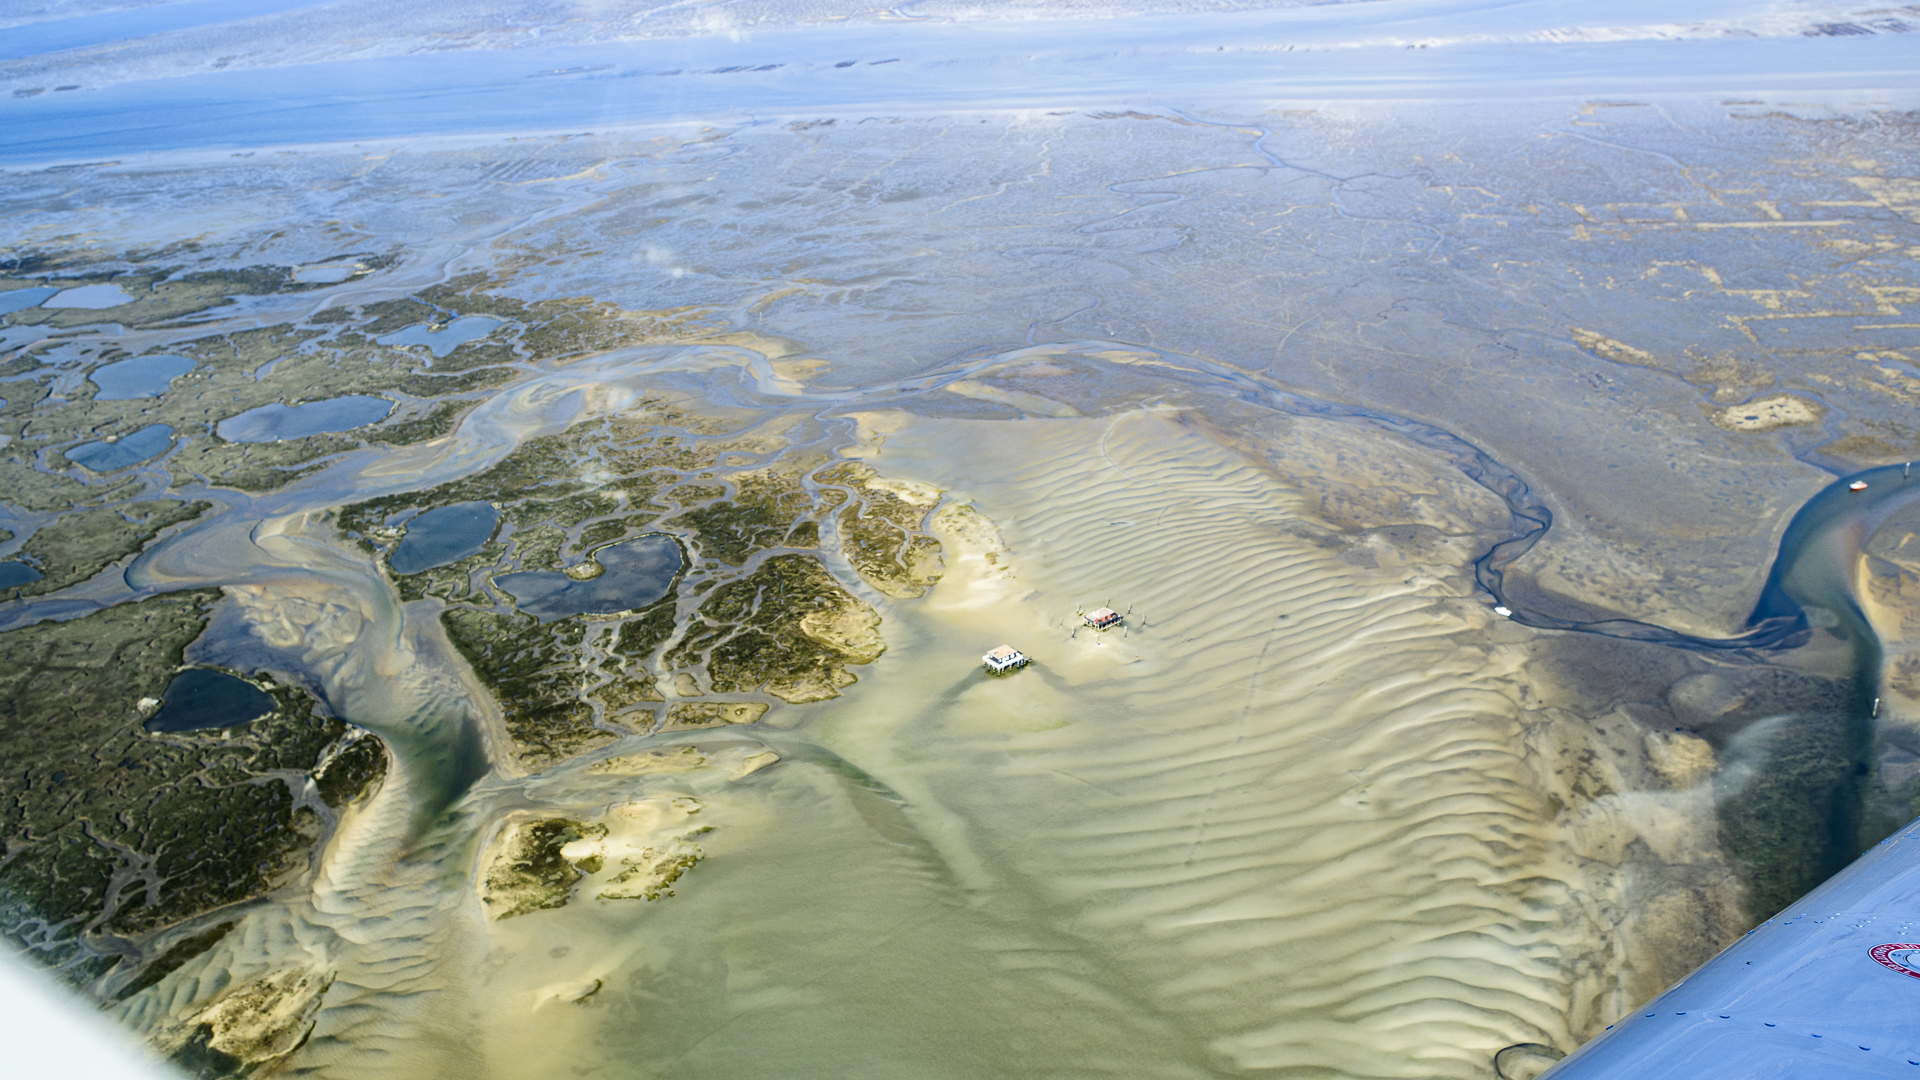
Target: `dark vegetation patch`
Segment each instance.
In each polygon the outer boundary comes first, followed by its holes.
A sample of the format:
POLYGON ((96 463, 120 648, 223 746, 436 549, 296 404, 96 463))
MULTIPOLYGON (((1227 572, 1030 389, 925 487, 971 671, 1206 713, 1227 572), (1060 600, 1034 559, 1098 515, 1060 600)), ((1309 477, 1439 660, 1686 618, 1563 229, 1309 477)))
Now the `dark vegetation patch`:
POLYGON ((347 726, 315 715, 310 697, 291 688, 274 688, 275 712, 242 727, 215 732, 156 735, 143 731, 141 698, 159 698, 180 664, 184 648, 203 631, 215 592, 176 593, 107 609, 69 622, 43 622, 0 634, 0 781, 7 797, 0 801, 0 932, 43 964, 60 966, 81 982, 112 966, 113 955, 92 946, 94 935, 138 938, 223 906, 260 896, 304 866, 324 824, 293 797, 347 726))
POLYGON ((230 920, 182 938, 150 962, 131 980, 113 994, 113 1000, 122 1000, 155 985, 189 961, 203 954, 222 939, 238 924, 237 920, 230 920))
POLYGON ((35 532, 20 551, 38 566, 43 578, 20 587, 20 596, 46 594, 89 579, 124 557, 140 551, 164 529, 199 516, 211 507, 211 503, 156 500, 82 511, 62 517, 35 532))
MULTIPOLYGON (((738 568, 756 551, 782 545, 794 528, 796 519, 812 511, 812 500, 808 493, 770 474, 735 474, 735 494, 731 500, 721 499, 725 489, 713 489, 715 501, 672 518, 667 524, 681 526, 696 534, 701 553, 738 568)), ((684 487, 677 494, 688 495, 684 487)))
POLYGON ((449 638, 496 696, 508 731, 530 767, 541 768, 611 741, 616 735, 593 727, 593 708, 583 699, 591 676, 579 664, 579 651, 585 634, 583 621, 569 618, 542 625, 534 616, 456 606, 441 614, 449 638))
POLYGON ((903 485, 892 485, 862 461, 846 461, 820 472, 817 480, 853 506, 839 515, 839 527, 844 553, 861 576, 881 591, 897 598, 916 598, 939 579, 943 571, 939 542, 926 532, 926 521, 937 500, 903 498, 903 485))
POLYGON ((535 821, 517 827, 506 842, 505 850, 487 871, 484 897, 499 919, 566 905, 572 889, 585 875, 561 854, 561 849, 575 840, 606 835, 606 827, 557 818, 535 821))
POLYGON ((370 438, 392 445, 409 445, 442 437, 454 431, 460 417, 475 405, 475 401, 450 401, 439 403, 424 415, 383 425, 371 434, 370 438))
POLYGON ((367 732, 355 730, 351 732, 336 754, 326 761, 316 777, 316 790, 327 805, 336 809, 369 795, 381 785, 389 769, 389 754, 383 741, 367 732))
POLYGON ((877 614, 848 593, 812 555, 792 554, 767 558, 752 574, 715 588, 667 659, 678 663, 705 662, 714 690, 723 693, 765 691, 792 703, 830 698, 855 679, 846 666, 873 660, 880 651, 877 614))

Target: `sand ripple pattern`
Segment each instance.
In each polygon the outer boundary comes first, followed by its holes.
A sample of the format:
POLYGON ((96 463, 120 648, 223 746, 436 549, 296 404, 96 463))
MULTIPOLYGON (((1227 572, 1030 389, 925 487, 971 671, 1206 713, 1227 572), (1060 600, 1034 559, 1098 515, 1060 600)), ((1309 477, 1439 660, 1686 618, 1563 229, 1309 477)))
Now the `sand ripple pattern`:
POLYGON ((370 566, 326 542, 326 523, 317 515, 295 515, 212 531, 201 544, 165 547, 142 570, 154 582, 213 577, 218 566, 247 566, 245 574, 228 573, 226 588, 239 634, 225 647, 245 653, 242 666, 296 673, 307 679, 331 711, 379 734, 393 752, 393 770, 374 800, 345 814, 316 871, 310 892, 253 908, 230 935, 168 983, 164 999, 145 994, 128 1002, 124 1019, 148 1031, 182 1020, 229 989, 277 972, 297 969, 331 980, 313 1033, 287 1072, 356 1078, 470 1076, 477 1062, 463 1031, 474 961, 485 949, 466 938, 478 928, 467 876, 478 822, 471 807, 446 811, 487 768, 481 742, 485 708, 435 626, 431 609, 404 609, 370 566))
POLYGON ((1540 823, 1552 815, 1521 754, 1521 717, 1503 666, 1470 631, 1484 620, 1465 573, 1374 581, 1301 526, 1308 511, 1275 475, 1148 413, 1111 421, 1003 424, 1020 438, 976 438, 965 486, 1002 526, 1026 583, 1047 595, 1132 602, 1147 631, 1096 647, 1140 656, 1093 679, 1085 669, 1088 636, 1036 648, 1043 661, 1059 653, 1077 722, 1062 730, 1016 737, 998 770, 991 803, 976 801, 957 774, 941 794, 984 835, 1008 835, 1008 823, 982 820, 1012 807, 1044 824, 1023 844, 977 858, 1025 910, 1046 912, 1044 937, 1071 939, 1074 958, 1046 974, 1088 1001, 1126 987, 1135 1007, 1190 1037, 1202 1071, 1307 1076, 1486 1077, 1493 1052, 1519 1040, 1567 1044, 1567 969, 1595 934, 1565 899, 1580 887, 1540 823))

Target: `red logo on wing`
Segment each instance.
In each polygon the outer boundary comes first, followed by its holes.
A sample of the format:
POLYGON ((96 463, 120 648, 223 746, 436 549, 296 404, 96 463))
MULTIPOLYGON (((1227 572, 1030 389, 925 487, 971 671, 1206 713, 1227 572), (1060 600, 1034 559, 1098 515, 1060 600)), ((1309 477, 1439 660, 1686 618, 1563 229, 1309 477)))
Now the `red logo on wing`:
POLYGON ((1920 943, 1889 943, 1875 946, 1870 951, 1871 957, 1877 962, 1890 969, 1915 978, 1920 978, 1920 967, 1913 966, 1920 958, 1910 954, 1920 950, 1920 943))

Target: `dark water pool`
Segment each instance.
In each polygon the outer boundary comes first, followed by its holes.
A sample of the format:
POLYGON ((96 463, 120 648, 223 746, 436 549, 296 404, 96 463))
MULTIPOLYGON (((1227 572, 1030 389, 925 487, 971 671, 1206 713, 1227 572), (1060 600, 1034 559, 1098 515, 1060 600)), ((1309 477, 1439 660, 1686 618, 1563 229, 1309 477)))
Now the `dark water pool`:
POLYGON ((453 320, 438 330, 431 329, 430 324, 423 323, 377 338, 378 343, 390 345, 426 345, 436 358, 443 357, 460 345, 484 337, 497 327, 504 324, 502 320, 484 316, 465 316, 453 320))
POLYGON ((387 398, 363 395, 349 396, 291 406, 276 403, 249 410, 220 422, 215 431, 221 438, 231 442, 253 443, 303 438, 318 434, 342 431, 375 423, 387 417, 395 403, 387 398))
POLYGON ((654 534, 599 549, 593 556, 605 570, 601 577, 579 582, 558 571, 524 571, 500 576, 495 582, 513 597, 519 608, 545 621, 577 614, 606 614, 645 607, 664 596, 682 565, 681 549, 672 537, 654 534))
POLYGON ((161 454, 171 445, 174 432, 170 425, 154 424, 112 442, 98 441, 84 444, 65 451, 65 455, 68 459, 94 472, 105 473, 135 465, 161 454))
POLYGON ((194 668, 179 672, 164 691, 162 706, 144 725, 151 732, 175 732, 227 728, 250 722, 273 711, 275 704, 273 698, 249 682, 221 671, 203 668, 194 668))
POLYGON ((188 373, 196 367, 196 362, 190 358, 172 355, 153 355, 139 357, 101 366, 91 373, 88 378, 100 389, 95 400, 121 400, 156 397, 168 389, 172 380, 188 373))
POLYGON ((389 558, 390 567, 398 574, 412 574, 453 562, 479 551, 491 536, 498 521, 498 511, 489 502, 477 501, 444 506, 423 512, 407 522, 405 536, 389 558))
POLYGON ((54 288, 46 288, 42 287, 11 290, 0 292, 0 315, 8 314, 38 305, 58 294, 61 290, 54 288))
POLYGON ((37 569, 26 563, 15 561, 0 562, 0 589, 13 588, 39 580, 43 576, 37 569))

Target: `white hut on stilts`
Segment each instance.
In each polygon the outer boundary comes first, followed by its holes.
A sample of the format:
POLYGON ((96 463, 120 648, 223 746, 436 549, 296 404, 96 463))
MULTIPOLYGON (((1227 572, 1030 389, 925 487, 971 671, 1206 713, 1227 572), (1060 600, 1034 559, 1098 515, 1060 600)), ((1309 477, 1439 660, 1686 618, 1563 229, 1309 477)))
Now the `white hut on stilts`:
POLYGON ((983 663, 988 671, 994 674, 1000 674, 1026 666, 1031 661, 1024 654, 1010 646, 1004 644, 984 654, 983 663))

